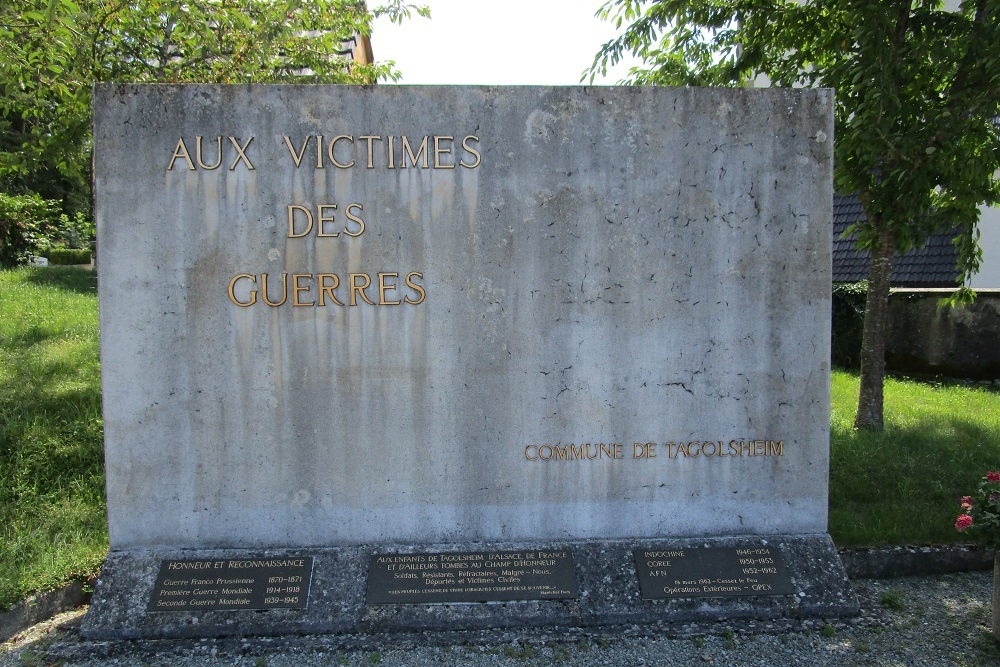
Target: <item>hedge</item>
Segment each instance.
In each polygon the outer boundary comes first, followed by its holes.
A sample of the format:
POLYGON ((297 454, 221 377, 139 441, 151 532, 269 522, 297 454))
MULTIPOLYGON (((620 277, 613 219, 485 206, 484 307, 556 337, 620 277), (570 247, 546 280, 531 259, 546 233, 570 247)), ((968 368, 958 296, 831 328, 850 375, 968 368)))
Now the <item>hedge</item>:
POLYGON ((42 256, 47 258, 52 265, 74 265, 89 264, 91 260, 91 251, 88 249, 52 248, 42 253, 42 256))
POLYGON ((863 330, 865 303, 867 291, 867 280, 854 283, 835 283, 833 287, 832 308, 832 345, 831 354, 833 363, 844 368, 858 368, 860 364, 860 354, 863 330))

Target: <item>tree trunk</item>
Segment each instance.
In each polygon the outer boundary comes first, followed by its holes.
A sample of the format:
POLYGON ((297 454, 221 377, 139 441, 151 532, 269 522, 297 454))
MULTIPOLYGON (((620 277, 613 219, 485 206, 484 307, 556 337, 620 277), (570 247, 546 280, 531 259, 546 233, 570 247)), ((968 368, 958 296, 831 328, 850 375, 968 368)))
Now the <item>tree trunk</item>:
POLYGON ((860 387, 858 408, 854 424, 854 428, 882 431, 884 427, 883 416, 886 337, 888 333, 888 302, 894 245, 891 229, 884 228, 879 231, 877 242, 873 248, 867 291, 862 341, 860 387))

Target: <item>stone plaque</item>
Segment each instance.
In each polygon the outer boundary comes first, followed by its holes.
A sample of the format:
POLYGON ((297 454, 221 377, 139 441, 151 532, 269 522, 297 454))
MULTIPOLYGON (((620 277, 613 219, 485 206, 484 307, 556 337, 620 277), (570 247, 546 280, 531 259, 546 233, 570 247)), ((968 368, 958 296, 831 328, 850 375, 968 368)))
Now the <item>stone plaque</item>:
POLYGON ((823 534, 827 530, 832 164, 831 90, 547 87, 98 85, 94 97, 94 174, 99 266, 108 511, 111 549, 245 549, 749 534, 823 534))
POLYGON ((778 550, 769 545, 742 547, 708 547, 678 548, 664 547, 637 549, 633 551, 642 597, 646 599, 672 598, 789 595, 797 593, 778 550))
POLYGON ((450 553, 374 554, 369 559, 367 604, 386 604, 531 600, 544 600, 576 598, 578 589, 572 554, 568 550, 542 551, 450 553))
MULTIPOLYGON (((84 631, 91 636, 139 637, 299 633, 617 623, 701 617, 707 605, 730 617, 758 605, 821 618, 846 601, 846 580, 827 532, 833 94, 830 90, 569 87, 97 85, 94 90, 94 200, 100 271, 101 361, 110 549, 84 631), (653 605, 638 596, 628 562, 633 549, 667 540, 680 546, 779 544, 803 596, 691 598, 653 605), (162 576, 153 600, 189 597, 206 601, 177 615, 150 611, 148 595, 163 559, 236 560, 258 553, 316 556, 313 597, 269 573, 243 577, 265 586, 259 605, 308 603, 308 608, 278 613, 201 613, 228 598, 162 576), (403 570, 370 559, 372 552, 401 555, 418 548, 426 555, 498 553, 481 576, 458 576, 462 568, 403 570), (521 604, 413 604, 471 600, 531 600, 521 604), (515 564, 513 555, 556 562, 549 568, 515 564), (538 602, 576 594, 573 603, 538 602)), ((675 578, 716 582, 738 576, 719 566, 675 578)), ((783 590, 773 572, 741 573, 745 583, 783 590)), ((656 580, 652 566, 639 565, 640 576, 656 580)))
POLYGON ((307 608, 312 575, 313 557, 287 557, 283 558, 196 559, 184 560, 165 560, 161 563, 147 611, 178 611, 301 609, 307 608))

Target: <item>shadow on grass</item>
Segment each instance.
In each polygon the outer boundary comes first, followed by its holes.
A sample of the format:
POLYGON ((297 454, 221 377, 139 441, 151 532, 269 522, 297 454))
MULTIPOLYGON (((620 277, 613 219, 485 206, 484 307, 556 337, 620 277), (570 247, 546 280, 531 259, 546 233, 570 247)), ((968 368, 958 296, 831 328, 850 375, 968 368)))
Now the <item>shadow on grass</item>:
POLYGON ((101 396, 97 366, 91 357, 84 356, 76 366, 64 360, 34 363, 26 373, 13 373, 8 380, 0 383, 0 481, 0 498, 7 502, 69 488, 88 494, 94 492, 89 487, 96 484, 98 492, 103 492, 103 424, 101 418, 101 396))
POLYGON ((966 539, 953 528, 961 497, 972 493, 987 470, 1000 470, 1000 444, 996 430, 978 421, 975 413, 938 416, 915 425, 889 426, 884 433, 873 433, 834 426, 831 433, 830 514, 830 532, 839 545, 859 545, 916 543, 927 544, 960 542, 966 539))
MULTIPOLYGON (((31 399, 23 394, 13 401, 0 400, 0 413, 6 423, 0 426, 0 432, 27 432, 39 424, 48 423, 63 426, 74 426, 82 420, 101 419, 101 393, 89 387, 74 387, 57 392, 39 393, 37 399, 31 399), (30 407, 24 405, 24 400, 34 400, 30 407)), ((0 384, 0 391, 4 391, 8 388, 0 384)))
POLYGON ((95 294, 97 287, 97 273, 90 269, 78 267, 62 266, 51 266, 47 267, 33 267, 21 269, 27 273, 27 282, 34 285, 50 287, 83 294, 95 294))
MULTIPOLYGON (((911 383, 933 389, 966 388, 973 388, 993 394, 1000 395, 1000 385, 989 382, 955 378, 938 375, 916 373, 894 372, 887 371, 885 379, 906 383, 911 383)), ((834 365, 834 372, 840 372, 857 376, 859 372, 859 368, 834 365)))
POLYGON ((966 388, 973 388, 993 394, 1000 394, 1000 385, 993 384, 992 381, 982 381, 959 379, 933 375, 891 373, 886 377, 902 382, 906 382, 923 385, 933 389, 966 388))
POLYGON ((20 329, 17 333, 4 337, 3 342, 3 347, 11 350, 18 349, 23 350, 45 341, 51 338, 62 338, 62 332, 55 333, 44 327, 29 325, 20 329))

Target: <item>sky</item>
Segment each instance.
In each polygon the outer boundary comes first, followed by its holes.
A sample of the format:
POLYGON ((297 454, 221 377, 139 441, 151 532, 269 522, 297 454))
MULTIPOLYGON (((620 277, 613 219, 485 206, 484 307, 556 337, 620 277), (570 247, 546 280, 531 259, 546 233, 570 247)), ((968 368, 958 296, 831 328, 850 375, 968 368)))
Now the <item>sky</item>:
MULTIPOLYGON (((613 24, 594 17, 604 0, 411 0, 431 7, 431 20, 415 16, 398 26, 383 18, 376 22, 371 38, 375 60, 393 60, 403 74, 400 84, 579 85, 582 72, 589 67, 601 45, 616 35, 613 24)), ((628 65, 622 65, 595 83, 614 84, 627 74, 628 65)))

